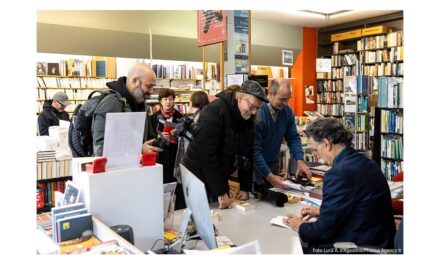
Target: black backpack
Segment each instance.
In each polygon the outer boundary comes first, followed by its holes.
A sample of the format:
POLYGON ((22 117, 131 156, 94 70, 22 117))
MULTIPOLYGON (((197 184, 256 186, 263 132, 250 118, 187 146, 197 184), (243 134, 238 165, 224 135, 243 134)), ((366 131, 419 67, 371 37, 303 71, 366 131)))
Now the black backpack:
POLYGON ((69 130, 68 138, 68 142, 74 157, 88 157, 92 156, 94 152, 93 148, 92 125, 96 108, 98 107, 104 97, 111 95, 120 96, 116 91, 112 90, 95 90, 89 94, 87 101, 83 104, 79 104, 75 109, 73 113, 72 120, 69 130), (96 93, 100 94, 97 96, 92 96, 96 93))

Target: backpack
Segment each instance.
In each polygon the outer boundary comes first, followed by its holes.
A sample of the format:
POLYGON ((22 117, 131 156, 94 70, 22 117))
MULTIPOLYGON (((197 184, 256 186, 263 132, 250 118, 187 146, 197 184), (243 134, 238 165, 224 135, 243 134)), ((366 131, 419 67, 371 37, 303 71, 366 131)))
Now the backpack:
MULTIPOLYGON (((69 130, 68 137, 68 142, 71 149, 73 157, 88 157, 92 156, 94 152, 93 147, 92 125, 94 118, 95 111, 103 99, 108 95, 113 95, 121 98, 120 94, 113 90, 95 90, 89 94, 87 101, 83 104, 79 104, 75 109, 73 113, 72 120, 69 130), (92 96, 96 93, 100 94, 97 96, 92 96)), ((124 108, 121 110, 124 111, 124 108)))

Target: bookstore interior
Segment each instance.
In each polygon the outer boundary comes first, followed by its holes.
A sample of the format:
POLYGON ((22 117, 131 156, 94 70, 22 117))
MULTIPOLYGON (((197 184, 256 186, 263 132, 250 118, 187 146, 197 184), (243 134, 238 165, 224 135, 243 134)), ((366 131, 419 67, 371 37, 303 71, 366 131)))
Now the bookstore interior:
POLYGON ((403 127, 404 43, 403 10, 352 11, 348 10, 279 12, 258 10, 219 10, 81 11, 39 10, 37 14, 36 97, 37 171, 36 176, 37 254, 295 254, 318 253, 403 253, 403 127), (244 128, 224 128, 231 116, 217 113, 228 93, 233 93, 235 111, 241 111, 243 97, 247 100, 247 108, 253 115, 251 144, 241 143, 234 137, 237 146, 258 151, 269 174, 263 182, 271 186, 261 191, 253 183, 258 171, 256 154, 249 159, 236 149, 234 169, 250 171, 254 179, 247 179, 252 188, 244 191, 239 187, 247 184, 236 174, 221 167, 229 152, 221 150, 213 159, 196 160, 197 165, 185 166, 195 151, 207 152, 230 143, 221 139, 244 128), (351 141, 329 162, 327 153, 334 153, 337 144, 330 131, 319 141, 308 128, 321 129, 327 119, 336 122, 351 141), (214 162, 223 178, 214 182, 226 181, 226 198, 214 196, 213 183, 196 167, 214 162), (274 119, 267 135, 259 134, 263 143, 255 148, 259 115, 263 114, 266 108, 274 119), (294 113, 278 142, 272 130, 283 112, 294 113), (360 195, 347 205, 343 198, 335 195, 345 188, 360 195), (102 115, 106 98, 131 108, 110 109, 102 115), (387 188, 379 207, 364 204, 378 204, 372 197, 383 185, 387 188), (284 85, 290 92, 281 108, 275 108, 284 85), (209 126, 227 131, 210 131, 211 139, 204 144, 203 129, 209 126), (196 96, 201 94, 209 100, 196 111, 196 96), (152 83, 146 83, 139 69, 149 70, 152 83), (99 155, 92 151, 99 135, 102 150, 99 155), (373 233, 387 233, 391 242, 375 238, 373 233), (276 145, 275 162, 265 149, 274 148, 268 144, 276 145), (83 148, 92 147, 89 152, 73 151, 80 144, 83 148), (388 214, 392 220, 392 227, 385 227, 388 214), (98 118, 103 115, 104 125, 98 128, 98 118), (143 87, 144 83, 151 89, 148 97, 143 87), (345 227, 329 221, 332 216, 345 227), (188 144, 186 153, 182 152, 184 140, 188 144), (277 184, 267 178, 271 175, 278 179, 277 184), (229 209, 220 209, 225 199, 229 209), (261 89, 265 94, 257 94, 253 89, 261 89), (366 183, 372 191, 362 191, 366 183), (126 90, 115 89, 117 83, 126 90))

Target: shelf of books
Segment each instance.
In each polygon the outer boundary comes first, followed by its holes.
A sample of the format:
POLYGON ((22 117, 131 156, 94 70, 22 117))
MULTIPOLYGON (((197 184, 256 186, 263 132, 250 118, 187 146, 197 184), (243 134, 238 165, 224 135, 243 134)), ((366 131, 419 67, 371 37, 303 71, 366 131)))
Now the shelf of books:
POLYGON ((370 150, 375 147, 376 142, 381 140, 381 136, 376 136, 375 109, 380 86, 387 84, 379 84, 388 78, 398 78, 403 79, 404 71, 404 60, 403 31, 390 32, 387 27, 379 26, 370 30, 364 29, 351 32, 357 37, 334 40, 331 60, 331 70, 329 74, 319 74, 317 81, 317 110, 323 115, 340 119, 342 116, 345 123, 354 133, 354 138, 353 142, 356 149, 366 152, 367 156, 375 155, 370 150), (351 92, 344 89, 351 81, 356 88, 351 92), (376 32, 375 36, 371 32, 376 32))
POLYGON ((380 165, 385 176, 390 180, 398 173, 403 170, 403 138, 404 134, 403 127, 403 89, 404 85, 403 78, 391 77, 378 77, 378 105, 375 110, 375 122, 374 137, 377 138, 374 145, 373 152, 373 158, 380 165))
POLYGON ((71 103, 66 109, 67 113, 72 113, 77 106, 86 100, 89 94, 94 90, 108 89, 105 83, 116 80, 117 76, 126 76, 129 68, 132 64, 142 62, 147 64, 155 71, 157 78, 155 93, 146 102, 149 115, 160 108, 158 100, 157 100, 160 89, 167 88, 173 89, 177 95, 175 101, 176 105, 176 109, 183 113, 188 113, 188 103, 192 92, 197 91, 204 91, 213 95, 220 91, 219 82, 220 77, 218 63, 207 63, 205 75, 203 75, 203 67, 202 62, 179 61, 165 60, 156 60, 104 57, 38 53, 37 72, 37 115, 42 111, 44 102, 51 99, 56 92, 61 91, 65 92, 68 96, 71 103), (202 80, 205 76, 205 87, 202 87, 203 83, 202 80))

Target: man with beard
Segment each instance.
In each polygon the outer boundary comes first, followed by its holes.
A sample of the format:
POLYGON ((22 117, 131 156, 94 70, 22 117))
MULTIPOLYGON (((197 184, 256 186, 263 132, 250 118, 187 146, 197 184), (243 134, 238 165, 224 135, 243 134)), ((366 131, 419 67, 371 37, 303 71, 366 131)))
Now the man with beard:
POLYGON ((264 89, 255 81, 248 80, 237 90, 223 91, 215 96, 219 98, 203 108, 199 116, 198 124, 200 129, 188 147, 181 163, 200 179, 205 185, 210 202, 219 202, 219 208, 231 208, 231 198, 243 200, 249 199, 249 193, 252 183, 253 161, 253 125, 258 109, 263 105, 263 101, 268 102, 264 89), (237 197, 229 197, 228 177, 237 170, 240 184, 240 190, 237 197))
POLYGON ((41 136, 45 135, 49 135, 49 126, 59 126, 59 120, 70 121, 69 116, 65 109, 70 103, 70 102, 66 93, 60 91, 53 95, 52 100, 45 101, 43 106, 43 110, 38 118, 38 125, 39 133, 41 136))
MULTIPOLYGON (((145 112, 145 106, 144 99, 150 97, 154 90, 153 88, 156 83, 156 76, 153 70, 149 68, 146 64, 141 63, 137 63, 130 68, 126 77, 120 77, 117 81, 109 82, 105 85, 115 92, 103 98, 102 100, 95 110, 95 117, 92 126, 94 156, 102 156, 103 150, 105 125, 106 113, 124 112, 145 112)), ((147 116, 145 124, 144 137, 144 143, 142 149, 143 152, 155 152, 162 151, 161 149, 150 145, 154 139, 152 127, 147 116)))

